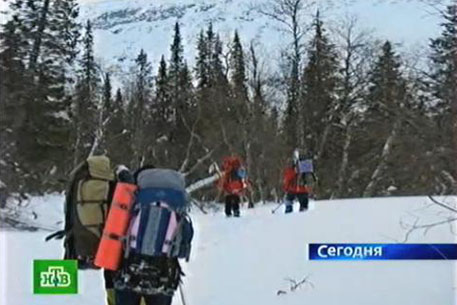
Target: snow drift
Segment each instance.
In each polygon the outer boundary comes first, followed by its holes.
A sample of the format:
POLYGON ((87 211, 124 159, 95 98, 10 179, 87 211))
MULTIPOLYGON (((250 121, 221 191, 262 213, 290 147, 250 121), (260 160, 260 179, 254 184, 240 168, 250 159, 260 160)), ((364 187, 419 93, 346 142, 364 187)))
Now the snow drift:
MULTIPOLYGON (((226 219, 222 213, 203 215, 195 209, 193 217, 196 228, 196 237, 190 262, 184 265, 185 270, 184 289, 188 305, 198 304, 209 305, 249 305, 253 304, 272 305, 301 305, 305 304, 346 305, 410 304, 419 305, 457 305, 456 288, 456 261, 307 261, 307 243, 386 243, 405 242, 418 243, 456 243, 456 223, 439 225, 426 231, 419 229, 408 232, 411 225, 431 224, 454 216, 448 211, 434 204, 425 197, 401 197, 395 198, 354 199, 312 202, 314 208, 306 213, 282 214, 282 209, 272 215, 273 204, 262 206, 252 210, 242 210, 242 217, 238 219, 226 219), (291 292, 292 281, 303 282, 291 292)), ((32 294, 32 259, 52 259, 61 257, 61 244, 58 240, 47 243, 43 241, 48 232, 20 232, 3 230, 0 234, 2 252, 0 256, 2 304, 11 305, 33 304, 38 305, 58 305, 103 304, 104 293, 101 271, 79 271, 79 294, 72 296, 45 296, 32 294)), ((48 226, 59 226, 63 198, 56 195, 34 199, 28 209, 35 209, 39 221, 48 226)), ((454 207, 457 203, 457 197, 437 198, 454 207)), ((180 296, 176 294, 173 305, 181 304, 180 296)))

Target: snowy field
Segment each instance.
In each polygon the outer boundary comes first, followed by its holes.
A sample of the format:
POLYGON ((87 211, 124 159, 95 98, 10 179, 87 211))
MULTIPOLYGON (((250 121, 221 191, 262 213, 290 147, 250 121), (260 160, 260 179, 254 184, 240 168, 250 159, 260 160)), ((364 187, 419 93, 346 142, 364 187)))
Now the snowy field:
MULTIPOLYGON (((432 203, 425 197, 399 197, 394 198, 355 199, 313 202, 313 208, 307 213, 284 215, 281 210, 272 215, 273 205, 265 205, 252 210, 243 210, 241 219, 227 219, 221 214, 204 215, 195 211, 193 218, 197 233, 190 262, 184 265, 186 275, 184 285, 187 305, 384 305, 457 305, 456 261, 307 261, 307 243, 384 243, 403 242, 411 224, 423 225, 447 219, 452 213, 432 203), (291 293, 288 278, 299 281, 307 276, 307 281, 291 293), (287 293, 277 295, 280 290, 287 293)), ((0 234, 0 287, 0 305, 100 305, 105 303, 101 271, 79 271, 79 294, 68 296, 45 296, 32 294, 32 259, 61 259, 61 244, 58 240, 47 243, 43 241, 48 232, 22 232, 3 230, 0 234)), ((39 216, 35 221, 45 224, 47 228, 60 226, 62 196, 54 195, 34 199, 29 207, 39 216)), ((417 230, 408 235, 408 243, 456 243, 456 225, 442 224, 427 231, 417 230)), ((457 206, 457 197, 436 198, 453 206, 457 206)), ((177 293, 173 305, 182 304, 177 293)))

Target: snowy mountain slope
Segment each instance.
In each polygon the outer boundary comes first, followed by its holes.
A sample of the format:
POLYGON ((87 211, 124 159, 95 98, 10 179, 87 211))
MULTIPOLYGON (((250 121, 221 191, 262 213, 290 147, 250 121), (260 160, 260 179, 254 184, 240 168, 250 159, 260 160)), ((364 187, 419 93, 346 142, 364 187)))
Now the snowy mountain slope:
MULTIPOLYGON (((268 59, 270 65, 276 66, 281 50, 287 49, 291 38, 280 30, 280 24, 260 13, 258 7, 265 6, 269 0, 158 0, 154 1, 144 0, 82 0, 81 5, 81 20, 91 19, 94 23, 96 51, 98 56, 105 66, 115 71, 126 73, 133 60, 143 47, 156 68, 161 55, 168 57, 175 21, 180 23, 184 41, 185 58, 193 65, 195 56, 196 42, 199 32, 212 22, 216 31, 220 33, 226 43, 237 29, 246 48, 252 40, 258 46, 263 58, 268 59)), ((335 22, 349 15, 358 16, 361 28, 375 29, 375 35, 381 39, 390 39, 397 43, 404 43, 408 48, 418 43, 423 45, 428 43, 428 38, 437 35, 440 21, 438 17, 427 13, 427 7, 420 1, 415 1, 341 0, 337 1, 318 2, 329 27, 336 27, 335 22), (332 2, 331 6, 323 3, 332 2)), ((309 25, 316 8, 307 12, 304 22, 309 25)))
POLYGON ((139 52, 141 48, 145 49, 156 68, 161 55, 169 56, 169 48, 173 33, 174 24, 178 21, 181 26, 186 60, 193 65, 196 52, 196 40, 201 30, 206 29, 209 23, 213 23, 215 30, 219 33, 224 42, 230 41, 234 31, 239 30, 246 44, 252 40, 257 43, 261 42, 263 51, 275 57, 279 56, 278 46, 283 42, 283 38, 274 31, 276 24, 255 10, 256 2, 236 0, 228 1, 213 0, 209 1, 191 1, 187 0, 175 1, 147 1, 138 0, 134 1, 113 1, 89 2, 83 5, 81 12, 82 19, 86 18, 92 20, 94 24, 97 56, 104 58, 105 64, 115 71, 127 71, 133 59, 139 52))
MULTIPOLYGON (((272 205, 262 206, 252 210, 243 210, 241 219, 227 219, 221 214, 202 215, 195 210, 193 217, 197 232, 190 263, 184 265, 186 274, 184 287, 188 304, 221 305, 293 305, 314 304, 337 305, 398 305, 402 304, 427 305, 457 305, 456 261, 359 261, 355 262, 333 261, 307 261, 307 244, 313 242, 365 242, 369 243, 402 241, 407 233, 400 223, 411 224, 418 219, 418 224, 431 223, 449 216, 448 212, 433 204, 424 197, 404 197, 397 198, 353 199, 315 202, 315 208, 306 213, 286 215, 281 213, 271 214, 272 205), (299 281, 308 275, 308 282, 293 292, 289 292, 289 278, 299 281), (277 295, 279 290, 289 293, 277 295)), ((100 271, 80 271, 80 294, 73 296, 35 296, 31 294, 31 268, 33 258, 60 258, 61 246, 59 241, 44 243, 43 239, 47 232, 26 233, 7 231, 0 231, 0 241, 2 252, 0 257, 2 304, 13 305, 31 304, 38 305, 78 305, 83 304, 94 305, 103 303, 103 287, 100 271)), ((408 242, 429 243, 445 243, 456 242, 455 227, 444 225, 431 229, 425 234, 422 230, 410 234, 408 242)), ((62 200, 55 196, 30 204, 36 208, 38 220, 53 224, 57 222, 62 200)), ((452 205, 457 204, 457 197, 438 198, 452 205)), ((173 305, 181 304, 178 294, 173 305)))
MULTIPOLYGON (((266 61, 271 69, 276 69, 281 52, 289 47, 290 37, 281 30, 281 25, 259 12, 258 8, 266 5, 271 0, 97 0, 80 0, 81 11, 80 18, 82 23, 89 19, 94 23, 95 46, 97 59, 105 69, 114 73, 117 81, 122 81, 128 75, 134 59, 142 48, 146 51, 156 70, 161 56, 169 57, 169 48, 173 33, 173 28, 176 21, 180 23, 183 37, 185 56, 190 65, 194 64, 196 49, 196 42, 199 32, 212 22, 215 30, 220 34, 225 44, 230 41, 235 30, 239 31, 242 42, 246 49, 252 41, 256 46, 261 59, 266 61)), ((401 1, 379 0, 328 0, 318 2, 327 28, 334 29, 338 27, 338 23, 347 16, 358 16, 360 30, 374 30, 374 36, 380 39, 389 39, 407 49, 426 46, 429 38, 439 34, 440 17, 429 13, 431 9, 419 0, 401 1)), ((305 13, 304 26, 309 25, 317 7, 314 7, 305 13)), ((0 12, 8 11, 8 0, 0 0, 0 12)), ((0 23, 4 23, 10 17, 4 12, 0 17, 0 23)))

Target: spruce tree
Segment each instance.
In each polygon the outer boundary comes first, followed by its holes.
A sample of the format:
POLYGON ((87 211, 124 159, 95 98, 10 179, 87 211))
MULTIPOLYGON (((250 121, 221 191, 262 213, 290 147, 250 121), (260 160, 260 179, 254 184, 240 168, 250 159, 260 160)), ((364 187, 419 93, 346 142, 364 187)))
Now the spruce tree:
POLYGON ((184 114, 185 108, 186 108, 181 94, 182 90, 180 80, 180 75, 181 75, 184 63, 182 42, 179 24, 180 23, 176 22, 174 30, 173 42, 170 48, 171 55, 168 74, 171 98, 172 102, 172 106, 176 113, 174 120, 175 125, 177 125, 179 121, 184 114))
POLYGON ((308 52, 308 62, 304 69, 301 81, 301 94, 298 112, 300 133, 302 138, 297 140, 309 155, 314 157, 317 162, 317 168, 319 168, 319 175, 324 179, 320 179, 321 185, 321 195, 326 197, 331 190, 334 179, 327 179, 331 174, 335 165, 334 163, 339 147, 339 136, 336 129, 332 126, 336 123, 335 117, 335 113, 338 106, 339 70, 335 47, 329 40, 318 12, 313 23, 314 35, 309 45, 308 52))
POLYGON ((207 44, 208 44, 203 30, 201 30, 197 43, 197 49, 196 66, 195 70, 196 74, 196 78, 198 83, 197 88, 201 89, 205 88, 209 86, 209 76, 208 57, 209 57, 207 44))
POLYGON ((180 86, 183 100, 185 105, 186 105, 187 111, 186 116, 191 116, 196 106, 194 94, 194 89, 192 75, 187 63, 185 62, 184 62, 180 75, 179 82, 180 80, 180 86))
POLYGON ((246 98, 247 96, 246 80, 247 80, 245 68, 244 52, 241 44, 239 36, 237 31, 235 31, 234 37, 230 54, 231 72, 231 81, 233 88, 234 95, 242 98, 246 98))
POLYGON ((227 114, 227 120, 233 120, 233 129, 239 136, 242 140, 241 148, 245 157, 248 171, 253 170, 253 157, 252 152, 258 142, 253 135, 253 128, 259 121, 254 120, 253 116, 254 116, 253 108, 248 98, 246 83, 247 82, 244 53, 239 36, 236 30, 234 36, 229 55, 230 65, 230 80, 231 86, 230 95, 230 99, 228 100, 229 110, 227 114))
POLYGON ((223 100, 227 98, 229 91, 227 79, 225 78, 224 69, 222 62, 222 43, 218 35, 213 30, 211 22, 205 32, 201 31, 197 44, 196 74, 197 82, 197 91, 200 103, 209 103, 208 107, 211 103, 211 107, 216 107, 215 109, 206 109, 216 114, 217 109, 217 104, 223 104, 223 100))
POLYGON ((174 113, 173 120, 172 143, 169 143, 173 146, 172 153, 177 161, 171 161, 172 166, 179 166, 179 164, 173 164, 184 158, 183 153, 185 150, 190 134, 185 125, 185 123, 190 121, 189 117, 190 103, 187 87, 188 85, 185 74, 183 75, 185 67, 181 34, 180 29, 178 21, 175 25, 173 40, 172 44, 170 48, 171 54, 168 76, 170 89, 171 105, 174 113))
POLYGON ((111 77, 109 72, 104 74, 103 80, 103 84, 101 102, 99 112, 100 119, 98 123, 102 125, 98 127, 101 134, 100 147, 99 151, 105 151, 107 147, 108 136, 109 130, 108 131, 110 119, 111 121, 114 110, 112 98, 112 92, 111 77))
POLYGON ((152 67, 144 50, 142 48, 135 61, 133 90, 131 98, 129 102, 129 132, 131 139, 132 153, 132 160, 131 167, 137 168, 146 162, 146 156, 150 155, 150 150, 154 148, 147 144, 153 136, 153 132, 151 126, 152 96, 153 84, 152 67))
POLYGON ((333 123, 329 119, 329 115, 336 102, 336 96, 338 88, 338 67, 336 53, 334 45, 330 42, 325 32, 322 21, 317 13, 313 26, 314 30, 314 36, 310 43, 308 51, 308 62, 304 69, 302 80, 300 107, 299 111, 303 120, 300 124, 302 129, 304 127, 305 147, 316 155, 319 153, 319 146, 322 144, 325 128, 333 123))
POLYGON ((74 99, 74 108, 75 144, 75 148, 74 163, 75 165, 87 157, 92 148, 95 138, 95 132, 99 126, 100 122, 98 105, 101 99, 100 80, 98 68, 95 61, 93 48, 94 44, 91 21, 87 21, 84 30, 84 34, 82 38, 82 46, 83 48, 81 57, 79 61, 78 80, 76 87, 76 95, 74 99))
POLYGON ((407 83, 401 72, 401 64, 399 56, 395 53, 390 42, 386 40, 371 72, 369 90, 366 100, 366 111, 364 118, 363 127, 359 130, 362 134, 358 136, 362 140, 359 147, 366 147, 364 158, 359 160, 363 164, 358 164, 362 170, 360 177, 365 182, 359 181, 358 185, 364 186, 363 195, 367 197, 376 194, 382 194, 391 186, 397 184, 394 172, 395 166, 393 162, 393 157, 401 128, 404 123, 405 106, 408 100, 407 83))
POLYGON ((18 163, 27 173, 21 176, 27 180, 27 187, 33 190, 60 187, 56 174, 63 174, 68 168, 68 164, 70 131, 71 127, 68 113, 70 97, 66 86, 76 50, 76 41, 78 34, 79 27, 76 19, 78 15, 78 7, 72 0, 58 1, 15 1, 11 6, 13 18, 11 20, 17 30, 17 35, 21 45, 20 51, 22 64, 27 70, 25 74, 24 83, 29 85, 26 92, 24 124, 18 127, 18 136, 21 140, 17 148, 18 163))
MULTIPOLYGON (((10 192, 21 192, 21 180, 15 178, 23 174, 16 165, 19 158, 17 151, 18 132, 25 122, 25 116, 27 97, 27 93, 31 86, 31 81, 24 64, 24 54, 27 46, 23 38, 19 33, 18 25, 14 21, 10 21, 1 27, 0 44, 2 47, 0 54, 0 141, 0 178, 6 187, 0 187, 0 198, 6 198, 10 192)), ((5 203, 3 200, 0 205, 5 203)))
POLYGON ((158 125, 166 125, 171 124, 173 120, 174 108, 172 102, 172 90, 170 86, 171 81, 169 75, 166 62, 162 55, 160 62, 155 84, 155 94, 156 116, 159 123, 158 125))
POLYGON ((208 41, 211 41, 210 46, 213 47, 209 50, 210 56, 210 63, 209 61, 210 69, 210 78, 215 86, 228 87, 228 82, 224 70, 225 68, 222 62, 222 58, 223 46, 219 34, 218 34, 212 39, 208 35, 208 41))
POLYGON ((456 163, 457 153, 457 49, 457 5, 449 5, 443 15, 442 32, 440 36, 431 40, 430 46, 431 52, 430 61, 431 59, 430 72, 429 87, 433 97, 432 105, 434 105, 432 112, 436 124, 435 143, 436 151, 432 154, 437 157, 435 163, 437 169, 437 178, 444 181, 445 185, 450 186, 446 192, 455 192, 457 189, 457 167, 456 163))
POLYGON ((109 115, 109 118, 106 124, 106 133, 105 131, 106 147, 107 153, 114 165, 115 164, 128 164, 131 156, 130 145, 126 144, 129 140, 127 134, 126 114, 124 107, 124 100, 121 89, 117 89, 114 99, 112 99, 109 115))
POLYGON ((177 21, 175 25, 174 32, 173 41, 170 47, 171 56, 170 60, 169 71, 169 75, 171 82, 174 86, 173 90, 178 90, 179 76, 183 68, 184 62, 183 52, 183 48, 181 34, 179 24, 177 21))
POLYGON ((104 119, 108 118, 109 114, 112 113, 113 109, 112 96, 112 91, 111 78, 110 73, 105 73, 104 79, 102 100, 104 115, 104 119))

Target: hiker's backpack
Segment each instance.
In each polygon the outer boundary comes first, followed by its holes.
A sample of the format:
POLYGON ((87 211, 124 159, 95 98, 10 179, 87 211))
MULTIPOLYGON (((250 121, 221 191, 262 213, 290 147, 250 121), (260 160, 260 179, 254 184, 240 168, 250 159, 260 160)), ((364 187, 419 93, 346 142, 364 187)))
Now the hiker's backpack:
POLYGON ((225 172, 230 172, 235 169, 239 168, 242 164, 241 160, 238 157, 234 156, 228 156, 223 158, 222 169, 225 172))
POLYGON ((144 169, 137 176, 137 183, 138 189, 126 244, 124 264, 115 281, 115 288, 120 289, 128 289, 143 294, 172 294, 177 287, 181 273, 177 258, 184 258, 188 260, 190 254, 192 241, 194 232, 192 223, 187 213, 189 204, 185 186, 184 177, 178 172, 167 169, 144 169))
POLYGON ((309 173, 313 173, 314 171, 313 163, 312 159, 302 159, 304 160, 299 160, 297 166, 298 171, 300 174, 309 173))
POLYGON ((158 256, 165 255, 170 257, 183 258, 188 259, 190 254, 191 247, 191 243, 193 236, 193 227, 187 212, 189 205, 183 176, 179 173, 175 171, 166 169, 148 169, 139 173, 137 180, 138 189, 134 211, 134 215, 131 221, 131 226, 129 240, 129 248, 135 253, 148 256, 158 256))
POLYGON ((246 180, 247 178, 247 172, 240 159, 237 157, 229 156, 231 157, 226 157, 223 159, 222 170, 227 174, 228 180, 232 181, 237 180, 241 181, 242 180, 246 180))
POLYGON ((296 165, 296 171, 298 174, 298 179, 297 184, 300 185, 309 185, 312 181, 311 177, 312 178, 314 174, 314 170, 313 161, 312 159, 299 159, 296 165))
POLYGON ((64 230, 55 233, 47 237, 46 240, 54 238, 60 239, 64 236, 64 259, 74 259, 78 260, 78 265, 80 269, 91 268, 96 268, 93 263, 103 230, 104 225, 115 184, 115 176, 109 160, 106 156, 92 156, 77 166, 71 175, 71 182, 66 194, 65 205, 65 225, 64 230))

